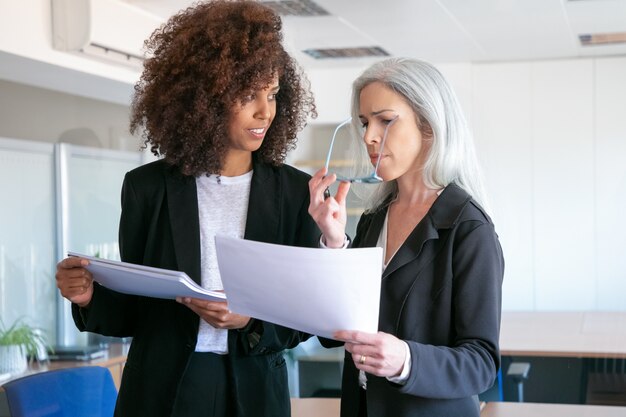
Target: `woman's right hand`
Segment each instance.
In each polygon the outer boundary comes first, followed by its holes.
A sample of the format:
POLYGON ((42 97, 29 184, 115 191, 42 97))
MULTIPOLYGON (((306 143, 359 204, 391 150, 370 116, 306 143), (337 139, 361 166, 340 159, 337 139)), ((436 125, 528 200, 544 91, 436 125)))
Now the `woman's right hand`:
POLYGON ((90 272, 85 267, 90 264, 88 260, 78 257, 69 257, 64 259, 57 264, 56 278, 56 282, 62 296, 81 307, 86 307, 91 301, 93 294, 93 279, 90 272))
POLYGON ((347 182, 341 182, 338 187, 336 195, 325 197, 324 193, 326 189, 336 181, 336 174, 326 176, 326 169, 322 168, 314 174, 309 182, 310 198, 309 213, 316 223, 322 232, 324 244, 330 248, 338 248, 343 246, 345 239, 345 231, 347 218, 346 211, 346 198, 351 184, 347 182))

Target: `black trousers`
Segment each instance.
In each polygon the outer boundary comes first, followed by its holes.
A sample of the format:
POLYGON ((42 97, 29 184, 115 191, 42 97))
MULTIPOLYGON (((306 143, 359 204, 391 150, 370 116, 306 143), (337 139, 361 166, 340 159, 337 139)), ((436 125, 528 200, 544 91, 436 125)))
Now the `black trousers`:
POLYGON ((194 352, 191 357, 179 386, 171 417, 229 417, 234 416, 233 403, 229 389, 229 376, 227 362, 227 356, 212 353, 194 352))
POLYGON ((357 415, 360 417, 367 417, 367 406, 366 395, 367 391, 363 388, 359 388, 359 410, 357 415))

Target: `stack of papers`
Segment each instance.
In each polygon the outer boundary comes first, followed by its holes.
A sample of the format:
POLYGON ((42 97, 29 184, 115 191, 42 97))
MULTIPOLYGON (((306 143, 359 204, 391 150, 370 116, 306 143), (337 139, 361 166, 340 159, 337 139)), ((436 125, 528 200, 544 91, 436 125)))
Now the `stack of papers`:
POLYGON ((225 292, 205 290, 194 282, 183 272, 149 267, 122 262, 96 258, 73 252, 68 254, 90 260, 87 268, 101 285, 122 293, 169 299, 180 297, 189 297, 215 301, 228 301, 229 309, 234 312, 330 339, 336 330, 357 330, 376 334, 378 327, 382 263, 382 248, 328 249, 293 247, 217 236, 215 240, 219 269, 225 292))
POLYGON ((95 281, 108 288, 121 293, 168 299, 174 299, 178 297, 190 297, 213 301, 226 301, 226 296, 223 292, 207 290, 198 285, 183 272, 150 267, 124 262, 108 260, 89 256, 75 252, 69 252, 69 256, 75 256, 87 259, 91 263, 85 268, 90 271, 95 281))

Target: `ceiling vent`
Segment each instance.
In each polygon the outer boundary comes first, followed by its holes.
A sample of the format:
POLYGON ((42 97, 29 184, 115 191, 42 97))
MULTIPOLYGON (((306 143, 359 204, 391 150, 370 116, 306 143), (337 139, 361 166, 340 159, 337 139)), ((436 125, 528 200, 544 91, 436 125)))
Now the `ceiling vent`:
POLYGON ((621 44, 626 43, 626 32, 616 32, 614 33, 583 34, 579 35, 579 39, 583 47, 584 46, 593 46, 602 45, 621 44))
POLYGON ((263 4, 270 8, 279 15, 286 16, 298 16, 302 17, 321 16, 327 16, 331 14, 320 6, 312 1, 308 0, 282 0, 277 1, 263 1, 263 4))
POLYGON ((52 0, 52 17, 53 45, 55 49, 71 52, 76 52, 115 63, 137 67, 142 65, 144 57, 143 50, 143 44, 153 31, 163 23, 162 19, 141 9, 118 0, 52 0))
POLYGON ((316 59, 327 59, 350 58, 375 57, 385 57, 391 55, 381 47, 376 46, 374 47, 362 47, 340 48, 312 49, 307 49, 303 51, 305 53, 316 59))

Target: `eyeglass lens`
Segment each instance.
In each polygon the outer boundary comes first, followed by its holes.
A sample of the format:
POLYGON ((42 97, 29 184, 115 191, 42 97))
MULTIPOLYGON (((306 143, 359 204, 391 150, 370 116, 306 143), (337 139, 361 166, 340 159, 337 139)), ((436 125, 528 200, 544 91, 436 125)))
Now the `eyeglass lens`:
MULTIPOLYGON (((378 170, 382 157, 384 146, 390 126, 399 118, 396 116, 388 122, 388 123, 383 134, 376 164, 371 175, 360 177, 346 177, 338 175, 337 180, 357 183, 366 183, 373 184, 383 182, 382 178, 378 176, 378 170)), ((340 129, 351 122, 351 118, 350 118, 340 123, 335 129, 331 141, 325 164, 326 171, 328 172, 332 152, 337 134, 340 129)))

